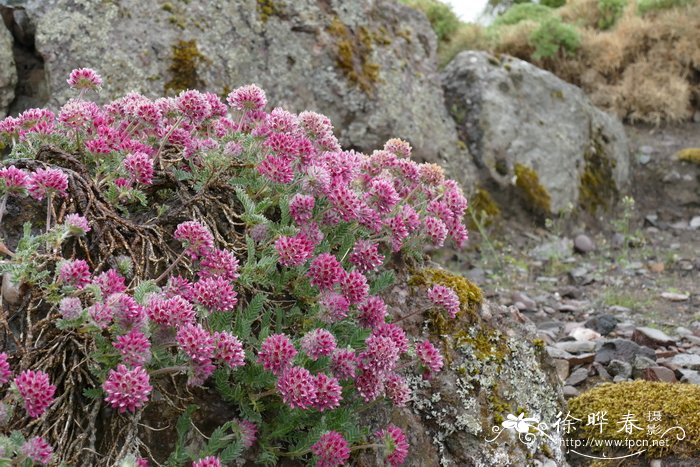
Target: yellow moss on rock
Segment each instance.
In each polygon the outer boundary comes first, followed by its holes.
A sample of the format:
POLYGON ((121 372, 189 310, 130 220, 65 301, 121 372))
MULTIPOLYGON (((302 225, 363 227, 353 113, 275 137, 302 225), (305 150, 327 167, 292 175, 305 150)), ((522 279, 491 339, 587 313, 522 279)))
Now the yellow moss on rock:
POLYGON ((538 175, 532 168, 516 163, 514 167, 516 178, 516 186, 527 204, 527 207, 535 213, 545 215, 551 212, 551 198, 548 192, 540 183, 538 175))
MULTIPOLYGON (((494 220, 500 216, 501 211, 497 203, 488 191, 483 188, 479 187, 474 194, 470 197, 469 208, 479 222, 482 222, 486 225, 490 225, 494 220)), ((477 228, 473 220, 470 220, 470 224, 469 226, 472 230, 477 228)))
POLYGON ((700 165, 700 148, 687 148, 680 151, 676 154, 676 158, 681 161, 688 162, 700 165))
POLYGON ((569 409, 572 416, 582 420, 575 435, 582 439, 589 438, 623 440, 648 440, 645 455, 649 458, 656 458, 668 455, 685 456, 697 455, 700 450, 700 386, 691 384, 638 381, 601 385, 569 401, 569 409), (602 434, 598 425, 585 426, 588 414, 607 411, 607 425, 603 425, 602 434), (635 425, 642 429, 632 429, 632 433, 625 432, 618 423, 626 414, 632 414, 636 419, 635 425), (659 445, 660 435, 666 430, 679 425, 685 432, 685 438, 679 441, 675 434, 681 434, 679 430, 670 431, 663 439, 668 442, 663 446, 659 445), (659 412, 661 417, 660 421, 648 421, 647 414, 659 412), (647 426, 652 424, 661 428, 661 433, 649 434, 647 426))
POLYGON ((350 82, 357 86, 368 95, 372 92, 376 83, 380 80, 380 68, 378 64, 372 61, 371 57, 375 44, 387 45, 391 42, 385 30, 374 32, 365 27, 359 27, 355 33, 336 16, 326 30, 337 39, 336 63, 338 67, 350 82))
POLYGON ((272 0, 257 0, 256 6, 256 10, 262 22, 266 23, 269 19, 272 16, 281 14, 281 10, 279 6, 272 0))
POLYGON ((605 155, 604 148, 600 141, 600 135, 593 138, 591 147, 584 155, 585 166, 580 178, 579 189, 579 206, 589 212, 595 214, 598 208, 607 208, 611 206, 618 197, 619 193, 614 178, 613 172, 616 162, 605 155))
POLYGON ((205 84, 198 75, 198 65, 206 60, 199 50, 195 40, 185 41, 181 40, 172 46, 172 62, 169 68, 171 74, 171 78, 164 86, 164 90, 165 94, 176 94, 184 90, 202 88, 205 84))

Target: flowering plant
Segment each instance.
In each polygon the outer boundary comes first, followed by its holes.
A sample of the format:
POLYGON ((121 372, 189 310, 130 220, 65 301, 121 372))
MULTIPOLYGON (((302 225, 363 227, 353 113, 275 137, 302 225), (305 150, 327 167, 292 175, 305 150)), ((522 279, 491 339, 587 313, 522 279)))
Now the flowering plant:
MULTIPOLYGON (((406 435, 394 424, 372 434, 359 415, 372 402, 405 406, 412 396, 405 374, 415 371, 430 379, 444 364, 434 345, 408 337, 399 324, 407 317, 389 310, 380 294, 395 280, 390 263, 399 256, 421 261, 424 244, 442 246, 449 240, 460 247, 468 236, 462 221, 467 204, 461 190, 437 165, 412 162, 410 144, 395 138, 370 155, 341 150, 328 117, 308 111, 296 115, 278 107, 268 112, 265 93, 255 85, 240 87, 227 96, 228 107, 214 94, 188 90, 175 97, 152 100, 134 92, 101 107, 84 96, 99 89, 102 79, 91 69, 74 70, 67 82, 80 93, 56 113, 36 108, 0 122, 0 135, 12 149, 0 173, 0 223, 8 202, 23 203, 46 200, 46 223, 40 233, 27 224, 17 245, 2 245, 10 259, 0 266, 15 286, 32 285, 27 299, 18 306, 32 328, 51 325, 53 329, 31 343, 17 340, 17 355, 0 354, 0 385, 18 373, 1 407, 25 406, 0 420, 17 431, 0 441, 0 460, 14 458, 47 464, 53 459, 68 462, 83 452, 74 427, 57 432, 62 406, 84 402, 88 409, 78 423, 94 428, 100 416, 118 427, 111 447, 101 440, 79 438, 100 455, 93 463, 125 462, 129 465, 148 465, 149 447, 140 441, 138 421, 150 404, 167 403, 181 411, 177 442, 168 460, 172 465, 223 465, 245 455, 262 464, 275 465, 281 456, 315 461, 320 466, 342 465, 359 449, 380 449, 389 465, 402 465, 409 452, 406 435), (216 388, 228 407, 230 418, 196 449, 186 445, 188 430, 194 426, 194 406, 182 407, 183 393, 203 386, 216 388), (43 436, 24 440, 27 416, 46 420, 28 431, 43 436)), ((439 285, 428 293, 436 309, 453 318, 460 304, 453 290, 439 285)))

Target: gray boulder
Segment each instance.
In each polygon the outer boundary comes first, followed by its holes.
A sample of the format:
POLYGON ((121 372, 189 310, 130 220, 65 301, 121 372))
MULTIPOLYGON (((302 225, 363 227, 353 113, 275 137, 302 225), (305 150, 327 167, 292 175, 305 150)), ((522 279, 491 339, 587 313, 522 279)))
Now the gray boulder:
POLYGON ((49 106, 58 107, 73 95, 65 81, 72 68, 89 67, 96 69, 106 80, 100 98, 104 101, 134 90, 151 97, 175 94, 184 88, 195 88, 223 95, 242 84, 256 83, 266 90, 271 107, 282 106, 292 111, 312 110, 326 114, 334 123, 343 146, 368 151, 382 146, 387 139, 394 137, 404 138, 412 144, 416 160, 468 160, 466 149, 459 149, 455 126, 445 108, 435 64, 436 39, 430 25, 421 13, 388 0, 335 0, 320 2, 313 0, 220 0, 208 2, 163 2, 82 0, 79 7, 73 0, 28 0, 21 3, 35 29, 36 50, 43 58, 50 91, 49 106))
POLYGON ((616 118, 596 108, 580 89, 529 63, 508 56, 496 57, 484 52, 467 51, 459 54, 442 72, 442 81, 448 108, 457 125, 460 138, 467 144, 476 164, 487 178, 502 188, 515 184, 528 207, 544 215, 561 212, 570 205, 583 207, 591 211, 608 205, 629 180, 629 149, 623 126, 616 118))
POLYGON ((12 35, 9 30, 5 27, 4 23, 0 23, 0 61, 3 65, 0 68, 0 118, 6 117, 8 108, 15 98, 15 89, 17 82, 17 73, 13 50, 13 40, 12 35))

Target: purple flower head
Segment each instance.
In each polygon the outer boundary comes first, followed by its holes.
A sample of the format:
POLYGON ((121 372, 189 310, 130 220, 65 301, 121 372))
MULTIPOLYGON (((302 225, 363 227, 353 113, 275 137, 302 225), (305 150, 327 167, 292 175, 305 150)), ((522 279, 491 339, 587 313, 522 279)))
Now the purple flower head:
POLYGON ((392 424, 387 427, 386 429, 376 432, 375 435, 380 441, 384 443, 384 454, 386 462, 393 467, 396 467, 404 463, 408 454, 409 445, 405 435, 401 429, 392 424))
POLYGON ((211 311, 223 312, 233 310, 238 302, 237 293, 233 288, 228 280, 218 277, 216 278, 208 278, 199 280, 194 286, 193 291, 196 302, 211 311))
POLYGON ((30 186, 31 178, 29 174, 23 170, 18 169, 14 166, 0 168, 0 193, 7 193, 15 195, 22 195, 30 186))
POLYGON ((124 167, 128 173, 130 178, 133 182, 148 185, 152 184, 154 172, 153 161, 150 156, 142 152, 135 152, 135 153, 127 155, 123 162, 124 167))
POLYGON ((58 118, 58 120, 64 125, 72 129, 87 129, 93 124, 100 112, 99 107, 92 102, 81 100, 70 99, 61 109, 58 118))
POLYGON ((185 248, 191 258, 195 259, 200 256, 205 255, 213 248, 214 240, 212 235, 206 226, 196 221, 188 221, 178 225, 174 234, 175 239, 183 242, 185 248))
POLYGON ((151 360, 151 344, 147 337, 140 331, 136 329, 132 329, 128 334, 117 336, 113 345, 119 352, 122 357, 123 363, 129 367, 143 366, 151 360))
POLYGON ((428 290, 428 298, 436 305, 444 308, 447 312, 450 318, 455 318, 460 309, 460 302, 457 295, 453 289, 439 285, 435 285, 428 290))
POLYGON ((294 179, 294 170, 291 162, 289 158, 275 155, 269 155, 259 164, 257 169, 259 173, 274 182, 282 184, 290 184, 294 179))
POLYGON ((379 323, 372 331, 372 335, 377 336, 382 336, 391 338, 399 351, 399 353, 404 353, 408 351, 409 347, 408 340, 404 331, 401 327, 396 324, 390 323, 379 323))
POLYGON ((442 247, 447 236, 448 232, 447 227, 443 221, 435 217, 429 216, 424 219, 425 232, 435 246, 442 247))
POLYGON ((248 448, 252 447, 257 439, 257 427, 254 423, 247 420, 238 420, 238 428, 242 441, 243 447, 248 448))
POLYGON ((150 299, 146 308, 149 317, 152 321, 164 326, 175 327, 179 327, 188 324, 195 324, 196 313, 191 303, 180 295, 174 295, 171 297, 155 296, 150 299))
POLYGON ((291 217, 297 225, 303 225, 307 223, 312 219, 315 202, 315 197, 298 193, 289 201, 289 208, 291 217))
POLYGON ((385 322, 385 320, 387 313, 387 309, 384 302, 380 297, 374 296, 370 296, 358 306, 358 318, 360 326, 367 328, 374 328, 385 322))
POLYGON ((25 370, 19 376, 15 378, 14 382, 24 402, 25 409, 30 417, 37 418, 42 415, 53 401, 53 397, 57 386, 50 384, 49 375, 42 371, 25 370))
POLYGON ((102 79, 98 73, 94 70, 89 68, 81 68, 72 70, 67 81, 68 84, 71 88, 79 90, 97 90, 101 88, 102 84, 102 79))
POLYGON ((214 356, 215 344, 214 338, 200 324, 185 324, 178 329, 176 339, 180 349, 192 359, 196 363, 209 363, 214 356))
POLYGON ((387 141, 384 146, 384 150, 390 152, 394 154, 400 158, 409 158, 411 154, 412 149, 409 143, 398 138, 394 138, 387 141))
POLYGON ((305 409, 315 404, 317 399, 317 394, 315 381, 313 377, 307 369, 293 366, 286 369, 279 378, 276 386, 278 391, 282 397, 284 403, 293 408, 305 409))
POLYGON ((330 289, 344 277, 344 271, 340 263, 334 255, 327 253, 320 253, 311 263, 307 274, 310 278, 311 285, 317 286, 321 289, 330 289))
POLYGON ((218 457, 214 456, 210 456, 203 458, 193 462, 192 467, 222 467, 221 461, 218 457))
POLYGON ((333 375, 339 379, 354 379, 358 363, 358 359, 355 351, 349 348, 343 349, 336 349, 331 358, 330 368, 333 375))
POLYGON ((292 237, 282 236, 275 241, 275 249, 279 256, 279 263, 288 267, 293 267, 303 265, 311 256, 313 252, 313 245, 305 235, 298 234, 292 237))
POLYGON ((318 328, 308 332, 301 340, 301 348, 311 359, 315 361, 322 356, 328 356, 332 354, 336 347, 336 340, 332 333, 325 329, 318 328))
POLYGON ((384 389, 384 374, 369 370, 361 370, 359 374, 356 375, 355 380, 355 387, 360 395, 367 403, 377 399, 381 394, 384 389))
POLYGON ((240 87, 231 92, 227 97, 227 101, 233 110, 245 112, 262 111, 267 104, 265 92, 255 84, 251 84, 240 87))
POLYGON ((144 368, 140 367, 129 369, 124 364, 119 364, 116 369, 112 369, 102 387, 106 394, 105 401, 120 413, 128 411, 132 413, 145 405, 152 390, 148 373, 144 368))
POLYGON ((53 456, 53 448, 41 437, 31 437, 22 446, 20 450, 22 454, 33 461, 43 465, 49 465, 53 456))
POLYGON ((59 281, 66 285, 75 287, 80 289, 91 283, 89 265, 83 260, 64 260, 59 266, 59 281))
POLYGON ((368 295, 369 291, 369 285, 365 276, 358 271, 352 271, 347 273, 342 277, 340 282, 342 293, 348 300, 350 304, 357 304, 363 302, 368 295))
POLYGON ((83 308, 80 299, 77 297, 65 297, 60 301, 59 306, 59 310, 63 318, 67 320, 73 320, 79 318, 82 313, 83 308))
POLYGON ((316 467, 338 467, 344 464, 349 460, 350 454, 349 444, 339 432, 331 431, 320 436, 319 440, 311 447, 311 451, 317 458, 316 467))
POLYGON ((37 169, 32 176, 28 189, 31 196, 40 201, 49 194, 53 194, 65 197, 67 196, 68 182, 68 178, 66 174, 59 169, 37 169))
POLYGON ((241 341, 235 336, 227 332, 216 332, 214 335, 215 348, 214 353, 214 358, 222 361, 231 368, 234 369, 245 364, 245 353, 241 341))
POLYGON ((181 92, 176 101, 176 106, 179 111, 190 119, 195 124, 199 124, 211 116, 211 106, 209 101, 205 95, 195 90, 187 90, 181 92))
POLYGON ((80 237, 91 231, 91 228, 86 218, 78 214, 67 214, 64 219, 64 224, 67 230, 68 235, 76 237, 80 237))
POLYGON ((389 337, 372 335, 366 339, 366 350, 359 355, 360 366, 363 370, 379 374, 383 374, 390 371, 394 370, 399 359, 400 351, 393 339, 389 337))
POLYGON ((144 308, 131 296, 124 293, 116 293, 107 297, 104 302, 107 307, 111 310, 111 314, 115 322, 122 330, 127 331, 136 328, 141 328, 147 323, 147 314, 144 308))
POLYGON ((125 278, 113 269, 109 269, 109 270, 100 274, 93 279, 92 283, 99 287, 103 297, 105 297, 117 293, 122 293, 126 291, 125 278))
POLYGON ((424 371, 423 375, 424 379, 430 379, 434 373, 439 372, 443 366, 443 360, 440 353, 429 341, 425 340, 416 344, 415 349, 424 371))
POLYGON ((204 279, 208 278, 219 277, 228 281, 233 281, 238 280, 239 262, 234 253, 228 250, 212 249, 203 257, 200 263, 200 269, 199 274, 200 278, 204 279))
POLYGON ((384 386, 386 395, 391 399, 393 404, 398 407, 404 407, 411 398, 411 391, 405 379, 396 373, 391 373, 386 378, 384 386))
POLYGON ((3 352, 0 355, 0 387, 6 383, 10 380, 12 373, 9 363, 7 360, 7 353, 3 352))
POLYGON ((314 382, 316 389, 316 399, 314 403, 314 407, 321 412, 328 410, 332 410, 338 407, 342 398, 342 388, 338 381, 335 377, 330 377, 323 373, 320 373, 315 376, 314 382))
POLYGON ((372 242, 368 240, 358 240, 354 246, 349 258, 350 263, 354 265, 360 273, 365 273, 376 270, 384 263, 384 256, 378 252, 378 244, 372 242))
POLYGON ((265 339, 261 346, 258 356, 258 362, 262 364, 265 369, 275 374, 280 374, 285 368, 289 367, 297 354, 297 351, 289 338, 283 334, 273 334, 265 339))
POLYGON ((350 305, 347 299, 342 295, 335 292, 327 291, 322 293, 321 298, 319 302, 321 307, 319 318, 323 321, 330 324, 340 321, 348 316, 349 309, 350 305))

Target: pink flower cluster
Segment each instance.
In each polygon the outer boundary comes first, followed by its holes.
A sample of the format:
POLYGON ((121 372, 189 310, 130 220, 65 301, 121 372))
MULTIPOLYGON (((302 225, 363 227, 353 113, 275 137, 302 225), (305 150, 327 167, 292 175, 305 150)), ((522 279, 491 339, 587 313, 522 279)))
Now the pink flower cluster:
POLYGON ((440 285, 435 285, 428 290, 428 297, 434 304, 443 308, 446 310, 450 318, 455 318, 460 309, 460 300, 456 293, 453 289, 440 285))
POLYGON ((396 467, 404 463, 408 454, 409 444, 403 431, 393 424, 384 429, 375 433, 375 436, 384 443, 384 453, 386 462, 393 467, 396 467))
POLYGON ((49 465, 53 456, 53 448, 41 437, 33 437, 28 439, 21 448, 21 453, 33 461, 43 465, 49 465))
POLYGON ((120 413, 128 411, 132 413, 144 406, 153 388, 150 384, 150 379, 148 374, 143 367, 136 367, 129 369, 125 365, 119 364, 116 369, 112 369, 102 387, 106 394, 105 401, 120 413))
POLYGON ((316 443, 311 448, 312 453, 318 458, 316 467, 337 467, 343 465, 349 460, 350 454, 349 444, 341 434, 333 430, 322 435, 316 443))
POLYGON ((53 401, 53 397, 56 390, 56 386, 50 383, 48 374, 42 371, 24 370, 14 381, 15 385, 24 402, 25 409, 30 417, 37 418, 42 415, 53 401))
POLYGON ((8 358, 7 353, 3 352, 0 355, 0 386, 1 386, 8 382, 12 376, 12 372, 9 363, 6 358, 8 358))

